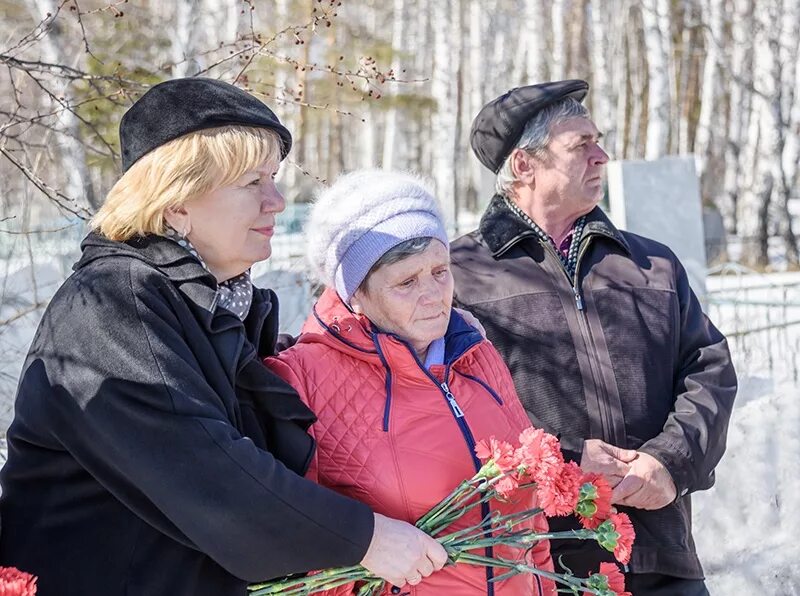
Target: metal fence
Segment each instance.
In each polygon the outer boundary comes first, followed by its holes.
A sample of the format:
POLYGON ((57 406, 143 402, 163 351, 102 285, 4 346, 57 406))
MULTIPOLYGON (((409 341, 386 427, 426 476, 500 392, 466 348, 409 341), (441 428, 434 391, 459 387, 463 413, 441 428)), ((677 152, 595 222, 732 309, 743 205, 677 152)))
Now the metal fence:
POLYGON ((800 274, 794 273, 762 275, 735 264, 727 264, 711 269, 707 299, 707 311, 711 319, 727 336, 740 375, 759 374, 765 370, 777 380, 790 379, 796 383, 800 380, 800 274))

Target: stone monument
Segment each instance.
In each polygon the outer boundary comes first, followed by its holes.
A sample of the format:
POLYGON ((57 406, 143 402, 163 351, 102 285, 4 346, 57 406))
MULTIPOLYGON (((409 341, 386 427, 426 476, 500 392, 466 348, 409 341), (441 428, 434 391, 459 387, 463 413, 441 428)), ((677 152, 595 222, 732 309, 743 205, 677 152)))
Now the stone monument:
POLYGON ((691 287, 703 303, 706 292, 706 259, 702 209, 699 185, 692 156, 669 156, 651 161, 611 161, 608 165, 609 216, 618 228, 654 239, 667 245, 678 257, 686 268, 691 287))

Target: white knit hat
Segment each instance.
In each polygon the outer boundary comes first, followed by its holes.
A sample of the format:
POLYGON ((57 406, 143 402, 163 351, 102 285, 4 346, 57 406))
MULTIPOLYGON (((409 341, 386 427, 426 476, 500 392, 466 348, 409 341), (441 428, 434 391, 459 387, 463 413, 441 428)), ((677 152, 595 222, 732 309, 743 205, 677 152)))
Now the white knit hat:
POLYGON ((373 265, 388 251, 405 241, 415 238, 432 237, 448 246, 446 228, 436 200, 424 180, 410 173, 375 169, 355 171, 339 177, 333 185, 320 193, 312 209, 306 229, 308 244, 307 256, 313 272, 325 285, 335 288, 342 299, 347 303, 366 277, 373 265))

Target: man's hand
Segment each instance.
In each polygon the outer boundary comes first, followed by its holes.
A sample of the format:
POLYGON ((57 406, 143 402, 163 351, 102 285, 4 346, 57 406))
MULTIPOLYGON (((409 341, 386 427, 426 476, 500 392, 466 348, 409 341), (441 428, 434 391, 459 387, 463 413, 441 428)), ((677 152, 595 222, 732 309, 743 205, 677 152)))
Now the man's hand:
POLYGON ((591 472, 603 475, 612 487, 616 487, 629 472, 631 463, 637 458, 638 453, 634 450, 623 449, 609 444, 599 439, 586 439, 584 443, 580 466, 584 472, 591 472))
POLYGON ((448 560, 446 552, 440 543, 410 524, 375 513, 375 524, 372 540, 367 552, 362 560, 361 565, 377 576, 396 586, 401 586, 405 584, 415 585, 421 582, 423 578, 442 568, 448 560))
POLYGON ((631 463, 629 472, 614 488, 612 495, 612 503, 642 509, 650 510, 661 509, 676 499, 677 492, 676 487, 669 473, 661 463, 649 454, 643 453, 638 453, 638 457, 631 463))

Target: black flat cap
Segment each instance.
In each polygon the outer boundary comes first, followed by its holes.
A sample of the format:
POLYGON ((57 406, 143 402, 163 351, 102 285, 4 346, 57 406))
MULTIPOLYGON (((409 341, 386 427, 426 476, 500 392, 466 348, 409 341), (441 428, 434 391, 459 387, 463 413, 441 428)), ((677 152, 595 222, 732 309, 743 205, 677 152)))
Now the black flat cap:
POLYGON ((496 174, 519 140, 526 124, 539 110, 569 96, 581 102, 589 90, 589 84, 582 80, 565 80, 515 88, 485 105, 474 119, 470 135, 470 144, 479 161, 496 174))
POLYGON ((217 80, 205 78, 182 78, 163 82, 151 88, 128 109, 121 119, 120 132, 123 171, 127 171, 133 163, 152 150, 179 137, 199 130, 229 125, 239 125, 270 129, 277 133, 282 142, 281 159, 285 158, 293 144, 291 134, 280 122, 276 115, 262 102, 248 93, 230 84, 217 80))

